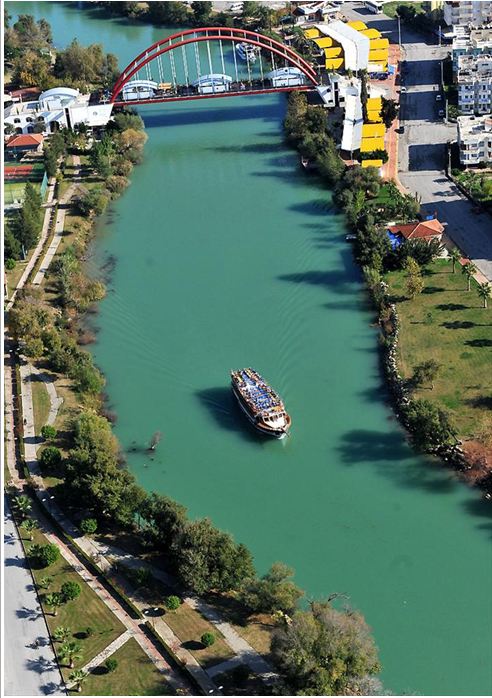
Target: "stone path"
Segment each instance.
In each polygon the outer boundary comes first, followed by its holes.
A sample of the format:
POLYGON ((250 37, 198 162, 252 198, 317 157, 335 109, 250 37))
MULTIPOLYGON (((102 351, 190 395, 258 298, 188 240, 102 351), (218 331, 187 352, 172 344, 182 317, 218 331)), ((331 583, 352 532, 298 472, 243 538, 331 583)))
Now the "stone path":
POLYGON ((63 402, 63 398, 58 396, 54 383, 54 379, 50 376, 36 368, 35 366, 31 365, 31 372, 29 379, 32 383, 33 375, 37 375, 44 384, 48 393, 50 404, 49 414, 45 424, 54 425, 59 410, 63 402))
POLYGON ((39 241, 34 250, 31 257, 24 270, 11 297, 6 306, 7 311, 11 309, 18 291, 23 288, 31 272, 35 266, 42 252, 45 243, 48 237, 53 209, 54 201, 55 178, 51 178, 49 182, 46 202, 45 207, 45 215, 39 241))
POLYGON ((73 155, 74 175, 73 182, 70 186, 64 196, 60 201, 60 206, 58 210, 53 238, 46 252, 39 269, 34 278, 33 285, 40 285, 43 281, 46 274, 61 241, 64 233, 65 218, 67 211, 66 205, 71 199, 76 188, 80 182, 80 171, 81 169, 80 156, 73 155))
MULTIPOLYGON (((88 673, 101 664, 106 661, 107 658, 113 654, 119 649, 132 637, 132 633, 128 630, 126 630, 117 638, 111 643, 101 652, 97 655, 89 662, 81 668, 81 671, 88 673)), ((66 684, 69 689, 76 683, 75 682, 69 683, 66 684)))

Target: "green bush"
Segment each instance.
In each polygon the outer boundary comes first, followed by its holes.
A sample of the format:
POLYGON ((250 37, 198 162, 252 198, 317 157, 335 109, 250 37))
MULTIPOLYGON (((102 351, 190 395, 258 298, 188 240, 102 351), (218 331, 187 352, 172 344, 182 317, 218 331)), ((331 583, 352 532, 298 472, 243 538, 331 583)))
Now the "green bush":
POLYGON ((206 632, 202 634, 201 639, 202 644, 206 647, 210 647, 214 644, 216 639, 214 633, 210 632, 206 632))
POLYGON ((92 518, 89 518, 82 520, 79 527, 84 535, 91 535, 95 533, 97 529, 98 524, 96 519, 92 518))
POLYGON ((81 590, 80 585, 76 582, 70 581, 66 581, 61 587, 61 592, 66 602, 67 601, 74 600, 80 596, 81 590))
POLYGON ((10 258, 7 258, 5 262, 5 266, 7 270, 11 270, 15 268, 16 263, 14 259, 10 258))
POLYGON ((171 596, 166 597, 164 601, 164 604, 166 608, 170 611, 174 611, 178 609, 181 604, 181 600, 178 596, 174 595, 169 595, 171 596))
POLYGON ((46 440, 51 440, 55 438, 57 434, 57 430, 52 426, 50 425, 46 425, 41 428, 41 436, 46 440))
POLYGON ((34 546, 31 548, 32 554, 35 559, 42 568, 47 567, 57 562, 60 557, 60 551, 57 545, 53 544, 47 544, 43 546, 34 546))
POLYGON ((105 666, 108 673, 112 673, 113 672, 117 669, 118 665, 118 661, 116 659, 112 658, 108 658, 105 663, 105 666))
POLYGON ((62 460, 62 456, 61 452, 57 447, 53 446, 46 446, 41 452, 39 458, 39 462, 44 469, 51 470, 55 469, 60 464, 62 460))

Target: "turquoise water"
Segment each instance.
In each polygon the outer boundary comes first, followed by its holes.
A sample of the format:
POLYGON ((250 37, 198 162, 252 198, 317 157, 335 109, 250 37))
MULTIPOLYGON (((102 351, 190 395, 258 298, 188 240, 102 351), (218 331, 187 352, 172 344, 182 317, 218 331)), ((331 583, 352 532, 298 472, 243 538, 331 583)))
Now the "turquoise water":
MULTIPOLYGON (((110 403, 118 415, 116 433, 125 449, 146 444, 156 429, 165 435, 153 461, 145 454, 129 453, 129 465, 144 487, 168 493, 188 506, 191 516, 207 515, 250 547, 260 573, 279 558, 296 568, 296 580, 311 598, 342 591, 365 614, 380 647, 385 685, 395 693, 485 695, 492 692, 491 594, 492 569, 489 520, 477 494, 458 484, 450 473, 412 454, 388 408, 378 369, 377 335, 364 305, 358 270, 353 265, 342 219, 332 207, 329 193, 300 171, 297 156, 282 145, 281 128, 286 98, 280 95, 142 108, 149 138, 144 163, 133 171, 132 185, 100 224, 97 262, 114 261, 108 295, 95 322, 100 330, 93 353, 106 376, 110 403), (232 400, 228 384, 228 369, 252 364, 280 391, 293 418, 292 438, 282 441, 266 441, 251 432, 232 400)), ((34 11, 52 22, 56 42, 67 43, 77 31, 80 42, 99 41, 126 61, 162 34, 154 29, 87 17, 75 7, 59 3, 22 3, 22 11, 34 11)))

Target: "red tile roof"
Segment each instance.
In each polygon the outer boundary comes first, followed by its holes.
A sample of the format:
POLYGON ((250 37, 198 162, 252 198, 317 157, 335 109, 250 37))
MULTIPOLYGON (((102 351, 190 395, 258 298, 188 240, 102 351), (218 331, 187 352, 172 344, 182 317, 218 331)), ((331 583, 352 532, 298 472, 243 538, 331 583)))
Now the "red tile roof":
POLYGON ((34 146, 39 146, 43 142, 44 138, 42 134, 18 134, 12 136, 7 143, 7 148, 19 147, 34 146))
POLYGON ((444 226, 436 219, 433 219, 420 222, 415 222, 407 224, 390 226, 388 229, 392 234, 401 234, 404 238, 409 239, 421 238, 422 239, 436 237, 440 235, 444 232, 444 226))

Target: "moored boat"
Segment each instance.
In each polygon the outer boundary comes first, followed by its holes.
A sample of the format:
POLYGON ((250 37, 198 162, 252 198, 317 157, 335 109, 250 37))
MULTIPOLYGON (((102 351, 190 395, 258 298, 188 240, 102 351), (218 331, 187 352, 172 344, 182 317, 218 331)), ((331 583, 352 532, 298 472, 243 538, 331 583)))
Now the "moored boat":
POLYGON ((259 50, 255 45, 246 42, 242 42, 236 44, 235 50, 240 59, 246 61, 250 63, 254 63, 256 61, 259 50))
POLYGON ((282 438, 288 434, 291 424, 291 417, 286 411, 282 400, 257 372, 250 368, 231 371, 231 383, 233 392, 241 408, 249 420, 257 430, 265 434, 282 438))

